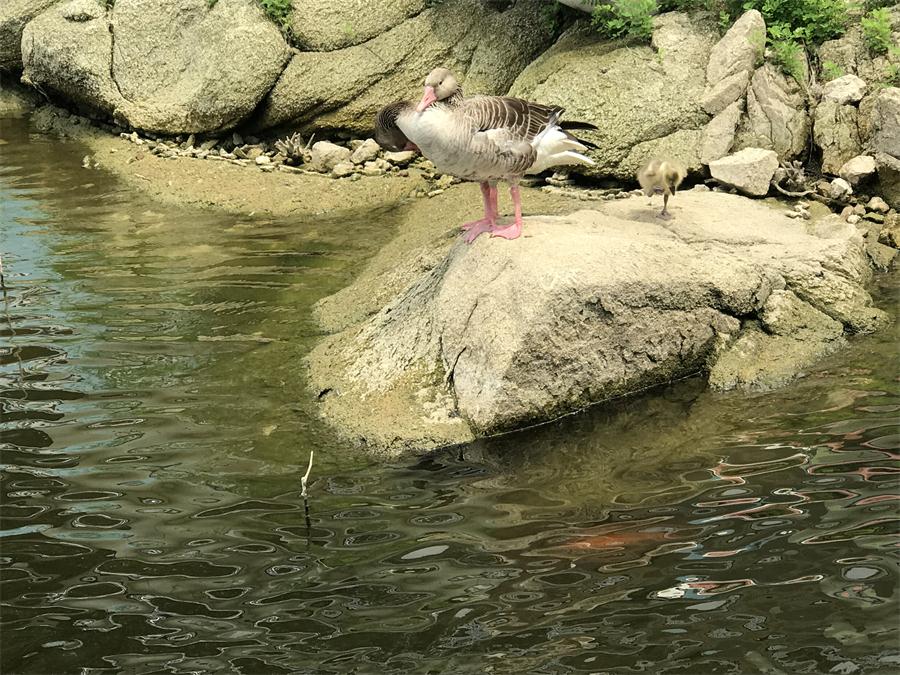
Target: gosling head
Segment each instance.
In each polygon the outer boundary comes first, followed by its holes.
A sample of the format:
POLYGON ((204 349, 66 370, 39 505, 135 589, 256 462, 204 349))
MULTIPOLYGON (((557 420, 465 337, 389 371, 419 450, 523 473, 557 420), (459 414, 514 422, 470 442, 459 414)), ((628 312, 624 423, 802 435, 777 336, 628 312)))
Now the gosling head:
POLYGON ((459 91, 459 85, 457 80, 453 74, 446 68, 440 67, 431 71, 425 80, 424 85, 424 93, 422 98, 416 108, 416 112, 421 112, 437 101, 441 101, 451 97, 459 91))

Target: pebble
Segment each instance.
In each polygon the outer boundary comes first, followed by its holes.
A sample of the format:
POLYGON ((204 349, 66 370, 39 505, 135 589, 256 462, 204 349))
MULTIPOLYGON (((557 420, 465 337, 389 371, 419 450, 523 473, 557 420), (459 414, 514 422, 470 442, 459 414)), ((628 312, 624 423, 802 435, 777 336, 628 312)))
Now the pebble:
POLYGON ((860 216, 854 213, 847 217, 847 222, 851 224, 855 224, 859 222, 862 218, 860 216))
POLYGON ((880 213, 873 212, 869 212, 863 217, 867 220, 877 223, 884 223, 885 217, 880 213))
POLYGON ((234 146, 244 146, 244 139, 239 133, 235 132, 232 135, 232 142, 234 146))
POLYGON ((392 165, 399 166, 407 166, 414 160, 416 153, 410 150, 411 151, 386 152, 383 154, 383 158, 392 165))
POLYGON ((218 139, 209 139, 200 144, 199 149, 208 151, 212 150, 218 143, 218 139))
POLYGON ((431 198, 441 194, 445 191, 442 189, 436 189, 431 191, 427 192, 427 197, 431 198))
POLYGON ((367 139, 354 150, 350 156, 350 160, 353 164, 360 165, 364 165, 369 162, 376 159, 381 149, 377 142, 372 138, 367 139))
POLYGON ((271 160, 268 156, 264 155, 260 155, 255 158, 255 163, 260 166, 265 166, 271 164, 271 160))
POLYGON ((379 166, 377 162, 373 161, 367 161, 363 166, 362 170, 362 174, 368 176, 376 176, 383 175, 385 172, 383 168, 379 166))
POLYGON ((341 178, 350 176, 356 172, 356 167, 350 162, 340 162, 332 168, 332 175, 336 178, 341 178))
POLYGON ((889 212, 890 207, 882 198, 877 196, 873 196, 869 201, 867 205, 867 209, 881 214, 885 214, 889 212))

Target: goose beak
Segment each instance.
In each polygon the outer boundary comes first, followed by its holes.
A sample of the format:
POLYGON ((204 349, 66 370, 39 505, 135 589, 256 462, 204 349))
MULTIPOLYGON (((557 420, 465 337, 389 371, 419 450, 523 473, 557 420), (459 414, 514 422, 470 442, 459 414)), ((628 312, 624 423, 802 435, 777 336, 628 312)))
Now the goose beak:
POLYGON ((423 96, 416 108, 416 112, 420 113, 437 100, 433 87, 429 86, 426 86, 423 96))

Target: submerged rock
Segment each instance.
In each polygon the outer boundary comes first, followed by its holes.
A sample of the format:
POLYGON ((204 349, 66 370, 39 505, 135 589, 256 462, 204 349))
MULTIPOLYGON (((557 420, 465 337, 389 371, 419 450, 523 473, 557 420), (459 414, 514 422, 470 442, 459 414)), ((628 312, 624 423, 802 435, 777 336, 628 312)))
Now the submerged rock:
POLYGON ((873 330, 885 320, 863 288, 870 272, 861 234, 836 216, 809 223, 789 219, 760 202, 722 193, 689 191, 678 194, 671 205, 675 219, 661 222, 643 197, 606 202, 596 211, 580 211, 564 217, 526 218, 524 237, 512 242, 482 237, 469 247, 457 239, 445 254, 435 255, 383 309, 327 338, 310 356, 311 381, 320 397, 323 414, 345 432, 383 449, 431 448, 544 421, 597 402, 734 361, 736 368, 717 370, 716 386, 775 386, 839 344, 844 331, 873 330), (734 340, 743 333, 746 337, 761 332, 797 347, 791 357, 768 338, 756 357, 753 376, 725 376, 746 366, 750 337, 734 340))

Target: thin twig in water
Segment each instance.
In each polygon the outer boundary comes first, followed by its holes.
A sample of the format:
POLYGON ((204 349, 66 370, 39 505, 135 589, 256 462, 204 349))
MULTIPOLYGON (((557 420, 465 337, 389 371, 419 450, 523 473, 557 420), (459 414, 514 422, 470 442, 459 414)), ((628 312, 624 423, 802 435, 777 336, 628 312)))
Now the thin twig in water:
POLYGON ((301 496, 305 498, 307 497, 307 482, 309 478, 313 464, 314 453, 311 449, 310 453, 309 462, 307 470, 304 476, 301 477, 301 496))

